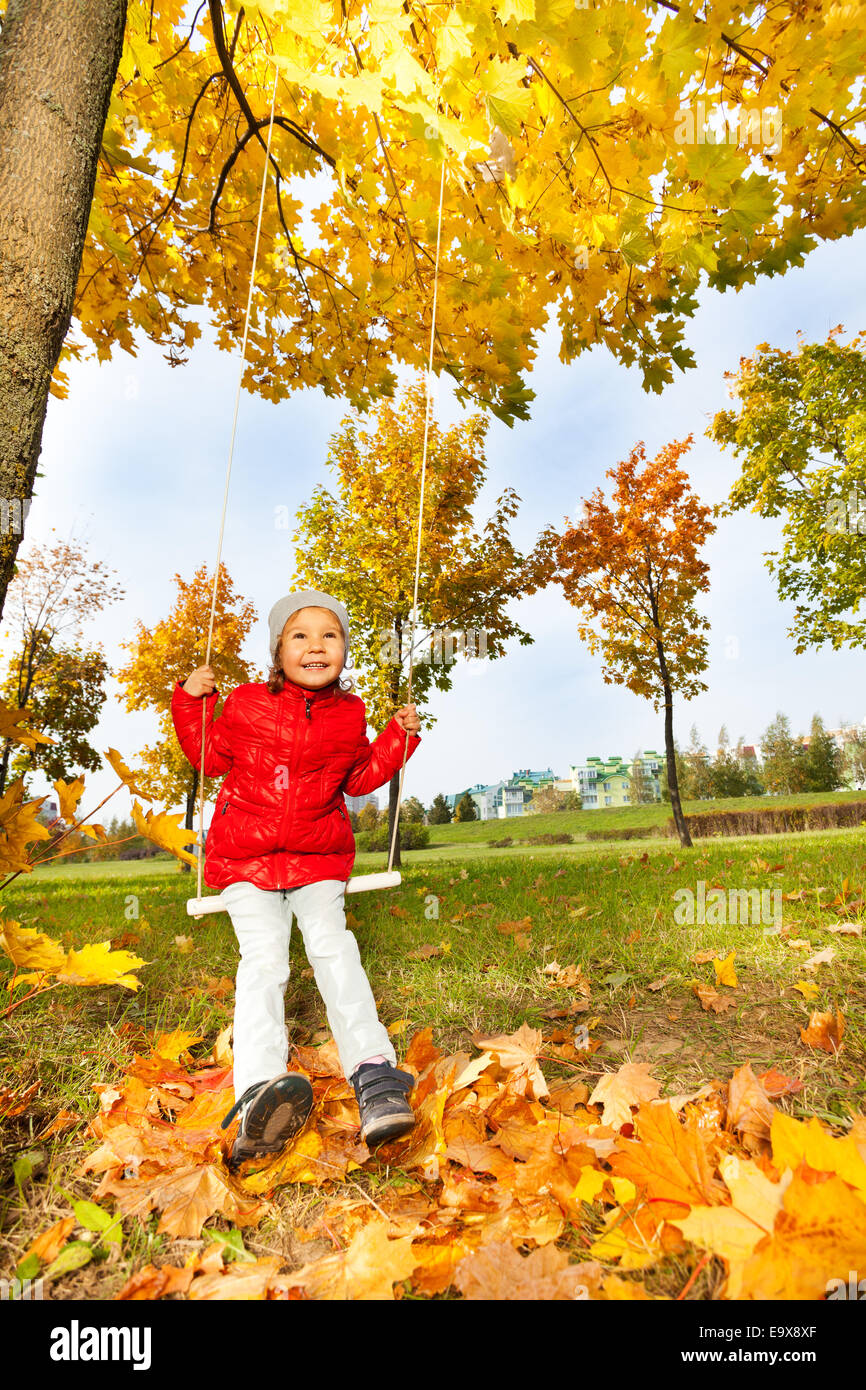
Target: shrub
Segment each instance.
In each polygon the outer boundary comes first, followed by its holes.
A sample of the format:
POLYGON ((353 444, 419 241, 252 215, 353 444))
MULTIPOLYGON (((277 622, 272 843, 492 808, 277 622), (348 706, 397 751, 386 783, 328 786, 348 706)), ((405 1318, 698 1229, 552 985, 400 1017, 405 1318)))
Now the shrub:
POLYGON ((497 840, 493 839, 487 841, 488 846, 496 848, 499 847, 507 847, 512 845, 513 841, 512 837, 506 837, 497 840))
POLYGON ((526 843, 531 844, 548 844, 546 845, 573 843, 573 835, 569 833, 554 833, 548 832, 527 837, 526 843))
MULTIPOLYGON (((413 849, 429 847, 430 831, 427 826, 417 822, 404 822, 399 823, 398 840, 400 849, 413 849)), ((390 850, 390 838, 387 823, 372 830, 359 833, 356 837, 357 848, 364 851, 381 852, 390 850)))

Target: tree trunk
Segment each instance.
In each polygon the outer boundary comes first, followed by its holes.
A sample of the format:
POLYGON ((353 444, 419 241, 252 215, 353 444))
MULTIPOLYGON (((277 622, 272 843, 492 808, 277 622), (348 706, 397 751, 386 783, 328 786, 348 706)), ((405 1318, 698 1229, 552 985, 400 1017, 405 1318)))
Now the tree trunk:
POLYGON ((33 490, 51 379, 70 323, 94 188, 102 134, 122 48, 127 0, 9 0, 0 35, 0 614, 4 603, 33 490))
POLYGON ((664 733, 668 787, 670 796, 673 819, 683 847, 692 847, 692 841, 681 805, 673 735, 672 694, 664 652, 662 644, 658 641, 657 648, 665 700, 664 709, 664 733))
POLYGON ((0 796, 2 796, 6 788, 6 781, 8 774, 10 757, 12 748, 12 744, 10 740, 6 740, 4 746, 2 757, 0 761, 0 796))
MULTIPOLYGON (((192 831, 194 824, 198 786, 199 769, 193 768, 190 789, 186 798, 186 811, 184 823, 184 828, 192 831)), ((185 861, 181 860, 181 872, 191 872, 191 866, 185 861)))

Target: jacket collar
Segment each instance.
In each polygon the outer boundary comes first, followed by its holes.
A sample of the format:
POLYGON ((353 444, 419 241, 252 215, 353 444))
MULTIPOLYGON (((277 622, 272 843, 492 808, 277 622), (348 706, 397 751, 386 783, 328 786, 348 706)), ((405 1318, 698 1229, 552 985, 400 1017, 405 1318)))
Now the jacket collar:
POLYGON ((328 701, 336 698, 340 691, 338 683, 339 677, 326 686, 316 690, 312 690, 295 683, 286 676, 282 692, 283 696, 299 700, 310 700, 317 703, 328 701))

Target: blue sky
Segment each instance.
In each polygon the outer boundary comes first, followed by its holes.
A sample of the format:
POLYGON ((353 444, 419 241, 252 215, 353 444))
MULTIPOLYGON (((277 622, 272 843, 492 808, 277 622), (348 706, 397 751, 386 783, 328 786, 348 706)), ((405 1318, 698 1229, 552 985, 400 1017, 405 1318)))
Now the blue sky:
MULTIPOLYGON (((188 579, 202 562, 213 567, 237 373, 237 358, 211 347, 204 338, 183 367, 172 368, 148 342, 135 358, 119 351, 112 362, 71 364, 69 400, 50 402, 35 497, 24 542, 72 536, 87 542, 91 555, 114 567, 127 596, 92 624, 88 634, 102 642, 111 666, 122 664, 119 643, 132 634, 138 619, 151 626, 172 607, 176 570, 188 579)), ((487 437, 488 479, 474 515, 482 527, 503 488, 511 485, 523 500, 511 534, 525 552, 548 522, 559 526, 639 439, 650 457, 670 439, 696 435, 685 461, 698 494, 709 504, 723 500, 738 471, 734 460, 704 437, 713 414, 727 403, 725 375, 761 341, 792 348, 798 328, 813 341, 841 322, 849 338, 866 320, 866 231, 815 250, 803 268, 733 294, 705 293, 686 334, 699 365, 657 396, 642 392, 638 370, 625 369, 599 348, 567 367, 559 362, 557 330, 546 335, 529 383, 536 393, 531 420, 509 429, 493 419, 487 437)), ((514 618, 535 638, 530 647, 514 641, 504 659, 458 664, 450 693, 433 692, 429 710, 437 719, 407 767, 404 793, 423 799, 508 776, 517 768, 551 768, 560 775, 590 754, 631 756, 639 747, 662 749, 662 720, 647 702, 602 681, 600 664, 577 638, 577 616, 557 586, 513 605, 514 618)), ((790 610, 778 600, 761 555, 775 544, 776 526, 749 514, 721 521, 705 552, 711 567, 711 589, 701 606, 712 623, 707 694, 675 707, 675 729, 682 744, 694 722, 710 745, 724 722, 732 739, 755 743, 778 709, 789 713, 795 731, 806 730, 815 710, 831 725, 866 716, 862 653, 824 651, 795 656, 789 637, 790 610)), ((287 506, 291 517, 319 482, 328 485, 327 446, 346 406, 307 390, 278 405, 242 395, 223 556, 239 593, 255 602, 260 616, 245 654, 263 665, 267 654, 267 611, 292 586, 291 532, 274 525, 275 507, 287 506)), ((130 760, 156 734, 156 717, 125 713, 114 682, 94 742, 101 751, 114 745, 130 760)), ((89 775, 86 806, 106 794, 116 782, 111 772, 89 775)), ((438 415, 446 424, 461 415, 443 387, 438 415)), ((119 796, 106 810, 126 811, 129 802, 119 796)))

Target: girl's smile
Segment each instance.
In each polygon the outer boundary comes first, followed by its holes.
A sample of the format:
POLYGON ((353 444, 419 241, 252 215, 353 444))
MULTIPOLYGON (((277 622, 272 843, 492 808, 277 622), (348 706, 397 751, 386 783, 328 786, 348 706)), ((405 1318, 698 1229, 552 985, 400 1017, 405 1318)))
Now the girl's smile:
POLYGON ((307 607, 292 615, 281 633, 280 660, 283 671, 287 678, 297 684, 313 689, 320 689, 338 678, 343 668, 345 656, 345 642, 339 622, 329 610, 317 607, 307 607))

